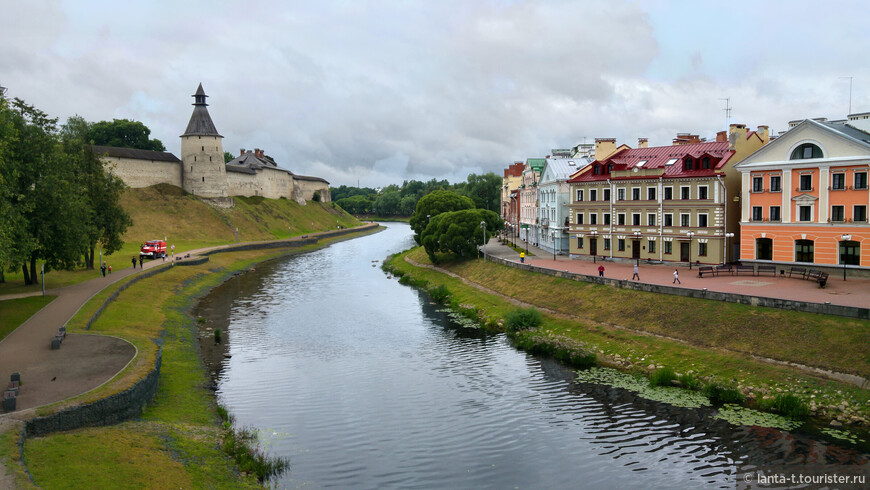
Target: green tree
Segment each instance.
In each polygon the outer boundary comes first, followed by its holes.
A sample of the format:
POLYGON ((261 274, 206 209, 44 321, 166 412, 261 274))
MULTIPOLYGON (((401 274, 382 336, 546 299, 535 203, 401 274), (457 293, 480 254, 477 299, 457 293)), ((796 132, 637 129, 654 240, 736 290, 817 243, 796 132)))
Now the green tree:
POLYGON ((459 211, 445 212, 432 217, 429 223, 422 232, 422 244, 432 262, 437 262, 436 252, 448 253, 464 257, 468 257, 476 254, 477 247, 484 243, 504 225, 497 214, 492 211, 481 209, 467 209, 459 211), (481 222, 486 223, 482 229, 481 222))
POLYGON ((377 197, 374 202, 374 210, 376 215, 381 216, 391 216, 399 214, 399 206, 401 199, 398 189, 391 189, 386 191, 382 191, 377 197))
POLYGON ((225 151, 224 153, 224 157, 225 163, 227 163, 233 160, 235 157, 232 153, 225 151))
POLYGON ((490 173, 479 175, 473 173, 468 176, 465 184, 458 192, 471 198, 475 202, 475 207, 494 211, 498 211, 500 207, 502 180, 499 176, 491 172, 490 173))
POLYGON ((86 139, 93 141, 94 145, 121 147, 159 151, 165 151, 165 147, 159 139, 149 139, 151 130, 141 122, 124 119, 115 119, 111 122, 101 121, 92 125, 86 139))
POLYGON ((357 215, 371 213, 373 203, 374 202, 361 195, 355 195, 350 197, 346 197, 336 201, 337 205, 349 213, 357 215))
POLYGON ((463 196, 451 191, 441 190, 430 193, 422 197, 418 202, 414 212, 410 220, 410 225, 414 232, 414 239, 418 244, 422 244, 421 237, 422 232, 426 227, 432 218, 441 213, 474 208, 474 203, 470 198, 463 196))
POLYGON ((399 204, 399 210, 398 214, 410 217, 413 213, 415 209, 418 199, 416 195, 405 195, 401 200, 399 204))

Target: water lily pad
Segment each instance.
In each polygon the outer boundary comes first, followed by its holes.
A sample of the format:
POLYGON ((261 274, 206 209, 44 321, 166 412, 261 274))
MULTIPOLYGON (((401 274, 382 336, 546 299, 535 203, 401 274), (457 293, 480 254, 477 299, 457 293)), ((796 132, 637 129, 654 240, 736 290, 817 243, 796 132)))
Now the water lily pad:
POLYGON ((725 404, 714 417, 723 420, 735 425, 758 426, 776 428, 783 430, 793 430, 801 426, 802 422, 791 419, 777 414, 767 413, 731 404, 725 404))
POLYGON ((630 375, 610 368, 593 367, 589 369, 578 372, 578 381, 602 384, 622 388, 636 393, 639 397, 676 406, 687 408, 697 408, 711 405, 710 400, 700 393, 675 387, 650 387, 648 379, 643 377, 630 375))

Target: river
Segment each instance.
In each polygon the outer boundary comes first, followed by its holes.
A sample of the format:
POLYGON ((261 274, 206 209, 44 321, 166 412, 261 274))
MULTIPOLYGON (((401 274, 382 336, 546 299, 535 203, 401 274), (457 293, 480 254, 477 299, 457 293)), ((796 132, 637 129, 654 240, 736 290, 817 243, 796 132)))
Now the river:
POLYGON ((624 390, 576 382, 573 369, 515 350, 502 335, 490 335, 454 324, 426 295, 387 276, 379 267, 385 256, 408 248, 414 244, 408 224, 388 223, 384 232, 335 244, 313 252, 263 264, 217 288, 201 302, 197 314, 205 317, 210 328, 222 328, 229 356, 215 373, 218 399, 235 415, 237 425, 256 428, 267 453, 290 458, 290 470, 271 482, 274 487, 409 488, 733 488, 745 471, 819 462, 861 463, 866 455, 774 429, 735 427, 709 417, 713 409, 683 409, 641 399, 624 390))

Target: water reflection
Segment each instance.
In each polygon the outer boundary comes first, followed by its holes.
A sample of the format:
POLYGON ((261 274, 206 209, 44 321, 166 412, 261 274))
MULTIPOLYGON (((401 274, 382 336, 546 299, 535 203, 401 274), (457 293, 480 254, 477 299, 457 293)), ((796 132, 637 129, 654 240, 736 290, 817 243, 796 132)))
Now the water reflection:
POLYGON ((574 372, 550 360, 536 358, 514 350, 502 336, 456 326, 423 294, 386 277, 376 265, 388 254, 411 246, 409 226, 389 223, 387 231, 300 256, 259 266, 254 272, 235 278, 203 300, 199 314, 227 330, 229 355, 218 375, 218 395, 242 424, 259 428, 270 452, 291 458, 292 470, 273 483, 279 487, 436 488, 714 487, 733 488, 740 470, 767 465, 810 462, 819 455, 838 453, 841 460, 866 461, 865 456, 778 431, 734 427, 710 417, 711 409, 682 409, 641 399, 623 390, 575 382, 574 372))

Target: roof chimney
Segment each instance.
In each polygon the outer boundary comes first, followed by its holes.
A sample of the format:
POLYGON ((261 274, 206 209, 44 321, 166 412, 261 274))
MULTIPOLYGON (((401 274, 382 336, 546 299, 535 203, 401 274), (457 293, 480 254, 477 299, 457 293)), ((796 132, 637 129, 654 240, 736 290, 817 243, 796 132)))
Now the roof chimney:
POLYGON ((728 142, 727 131, 724 130, 722 131, 717 132, 716 137, 716 142, 728 142))
POLYGON ((240 149, 240 153, 239 157, 244 156, 245 152, 245 149, 243 148, 240 149))
POLYGON ((595 145, 594 158, 599 161, 602 161, 614 153, 616 150, 615 138, 595 138, 595 145))
POLYGON ((638 141, 637 148, 647 148, 648 146, 648 139, 646 138, 638 138, 638 141))

